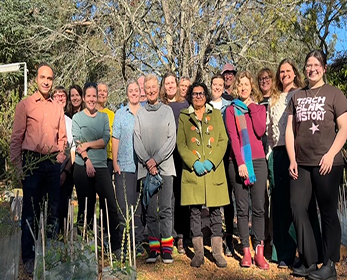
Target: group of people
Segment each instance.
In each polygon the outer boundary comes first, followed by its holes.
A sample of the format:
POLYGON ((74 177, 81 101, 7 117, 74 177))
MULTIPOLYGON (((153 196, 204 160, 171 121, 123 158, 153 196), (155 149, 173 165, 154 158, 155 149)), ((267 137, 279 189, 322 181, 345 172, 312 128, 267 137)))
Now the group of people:
POLYGON ((191 239, 195 253, 190 266, 199 267, 204 263, 204 242, 202 228, 203 211, 208 208, 212 255, 218 267, 227 267, 225 256, 233 257, 234 201, 236 205, 237 227, 243 249, 241 267, 250 267, 253 263, 261 269, 269 269, 269 264, 264 255, 264 240, 272 240, 272 260, 281 268, 293 267, 293 275, 314 279, 336 279, 335 263, 339 261, 341 231, 337 212, 338 194, 344 163, 341 151, 347 137, 347 100, 341 91, 325 83, 326 58, 323 52, 315 50, 307 54, 304 64, 305 85, 296 64, 288 58, 281 61, 275 74, 270 68, 262 68, 255 79, 249 71, 237 72, 232 64, 226 64, 221 72, 211 77, 210 88, 202 81, 191 82, 189 78, 183 76, 179 81, 174 73, 168 72, 162 78, 160 84, 157 75, 150 74, 128 82, 126 88, 128 103, 114 113, 105 107, 108 89, 105 83, 86 83, 83 89, 75 85, 67 91, 59 86, 50 94, 54 76, 52 68, 47 63, 39 66, 36 79, 38 91, 17 105, 11 142, 11 159, 20 171, 29 152, 36 157, 49 153, 56 156, 56 161, 44 160, 34 172, 23 180, 23 219, 30 223, 22 223, 22 256, 25 267, 29 267, 34 257, 33 244, 28 225, 34 226, 34 216, 43 195, 47 193, 50 210, 50 225, 60 225, 51 231, 57 233, 66 215, 67 201, 75 184, 79 205, 78 215, 79 226, 83 225, 83 215, 86 208, 88 225, 92 224, 96 192, 100 199, 100 207, 109 217, 112 251, 119 253, 127 205, 137 205, 135 216, 135 239, 138 250, 142 252, 141 242, 149 241, 148 263, 155 263, 160 255, 163 263, 173 263, 172 253, 174 244, 180 254, 185 254, 187 240, 191 239), (160 186, 150 195, 140 193, 141 181, 145 186, 151 179, 160 181, 160 186), (255 252, 253 259, 250 248, 250 224, 252 228, 255 252), (143 195, 147 195, 145 208, 138 199, 143 195), (301 260, 294 262, 297 249, 301 260), (221 225, 224 211, 225 231, 221 225), (321 219, 320 227, 317 211, 317 203, 321 219), (115 189, 111 185, 114 174, 115 189), (145 227, 149 237, 145 240, 145 227))

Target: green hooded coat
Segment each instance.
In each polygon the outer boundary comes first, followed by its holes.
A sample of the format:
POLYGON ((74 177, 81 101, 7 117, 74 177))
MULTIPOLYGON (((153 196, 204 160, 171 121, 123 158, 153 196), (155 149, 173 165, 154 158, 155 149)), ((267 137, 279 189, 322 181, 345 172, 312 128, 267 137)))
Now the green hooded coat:
POLYGON ((215 110, 211 105, 206 104, 206 109, 201 122, 198 120, 192 106, 182 110, 179 117, 179 122, 177 136, 177 147, 180 155, 183 161, 182 180, 181 185, 181 205, 205 205, 208 207, 217 207, 230 204, 229 198, 225 170, 223 161, 223 157, 225 153, 228 141, 222 116, 219 110, 215 110), (198 159, 201 163, 207 159, 211 161, 214 167, 209 173, 199 176, 194 170, 193 165, 198 159))

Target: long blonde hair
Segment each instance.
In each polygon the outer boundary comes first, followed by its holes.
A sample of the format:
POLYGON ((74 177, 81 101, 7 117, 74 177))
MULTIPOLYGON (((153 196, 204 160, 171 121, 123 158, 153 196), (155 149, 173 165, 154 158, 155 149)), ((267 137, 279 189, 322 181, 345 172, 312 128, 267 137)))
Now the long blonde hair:
POLYGON ((237 97, 238 97, 237 86, 240 82, 241 79, 245 77, 248 79, 249 79, 251 86, 251 96, 256 103, 258 103, 262 101, 263 100, 263 96, 256 84, 252 74, 248 71, 243 71, 236 74, 235 80, 233 84, 233 89, 232 91, 234 96, 237 97))
POLYGON ((176 88, 177 88, 176 92, 175 97, 176 102, 181 102, 185 101, 185 98, 181 96, 178 82, 177 77, 175 74, 171 72, 166 72, 162 78, 160 88, 160 97, 162 101, 164 104, 168 104, 169 103, 165 89, 165 79, 171 76, 174 77, 176 84, 176 88))
POLYGON ((278 101, 280 94, 280 93, 276 87, 275 84, 275 75, 273 71, 270 68, 266 67, 264 68, 262 68, 258 73, 257 77, 258 83, 258 87, 261 92, 260 86, 260 82, 259 80, 261 76, 265 73, 267 73, 270 78, 271 78, 272 82, 270 90, 270 107, 272 107, 278 101))

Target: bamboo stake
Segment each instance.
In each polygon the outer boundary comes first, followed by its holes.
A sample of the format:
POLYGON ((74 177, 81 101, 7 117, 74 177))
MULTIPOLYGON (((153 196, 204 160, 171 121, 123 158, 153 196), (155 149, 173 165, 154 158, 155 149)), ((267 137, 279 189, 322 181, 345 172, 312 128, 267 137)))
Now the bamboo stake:
POLYGON ((108 238, 109 252, 109 256, 110 260, 111 268, 113 268, 113 261, 112 254, 111 241, 110 232, 109 221, 108 208, 107 204, 107 200, 105 197, 105 206, 106 214, 107 224, 108 238))
POLYGON ((94 211, 94 224, 93 222, 94 228, 94 235, 95 251, 96 261, 98 264, 98 260, 97 245, 97 229, 96 214, 96 206, 95 204, 94 211))
POLYGON ((100 223, 101 227, 100 225, 101 231, 100 229, 101 235, 101 269, 105 268, 104 267, 104 247, 103 230, 103 212, 101 208, 100 210, 100 223))
POLYGON ((68 241, 68 237, 69 227, 71 216, 71 209, 70 205, 71 201, 69 198, 68 205, 68 213, 66 223, 66 230, 65 235, 66 241, 68 241))
MULTIPOLYGON (((40 217, 41 228, 42 244, 43 261, 43 279, 45 280, 45 227, 43 214, 41 212, 40 217)), ((45 203, 46 205, 46 202, 45 203)))
POLYGON ((71 251, 71 255, 72 257, 74 253, 73 238, 73 232, 74 216, 74 204, 70 204, 69 206, 71 209, 70 214, 71 212, 70 219, 70 239, 71 251))
MULTIPOLYGON (((87 216, 87 209, 88 197, 85 197, 85 202, 84 217, 83 229, 82 240, 84 241, 86 233, 87 216)), ((87 238, 87 244, 88 242, 88 236, 87 238)))
POLYGON ((127 249, 129 253, 129 265, 132 266, 132 262, 131 247, 130 234, 129 229, 130 225, 129 220, 129 211, 128 204, 126 204, 126 229, 127 245, 127 249))
POLYGON ((135 237, 135 233, 134 216, 134 207, 135 206, 131 205, 131 216, 132 230, 132 234, 133 256, 133 260, 134 264, 133 266, 136 271, 136 254, 135 237))
POLYGON ((30 225, 28 221, 28 219, 26 219, 26 222, 29 228, 31 234, 34 240, 35 243, 36 241, 35 236, 30 225))

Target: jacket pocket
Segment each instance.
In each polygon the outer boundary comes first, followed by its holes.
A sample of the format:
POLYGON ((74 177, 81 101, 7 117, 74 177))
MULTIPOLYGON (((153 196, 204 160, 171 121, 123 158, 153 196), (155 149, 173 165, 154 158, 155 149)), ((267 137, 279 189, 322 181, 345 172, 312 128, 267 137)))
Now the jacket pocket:
POLYGON ((190 171, 186 169, 183 169, 182 174, 182 184, 196 184, 197 182, 197 176, 195 172, 194 171, 190 171))

